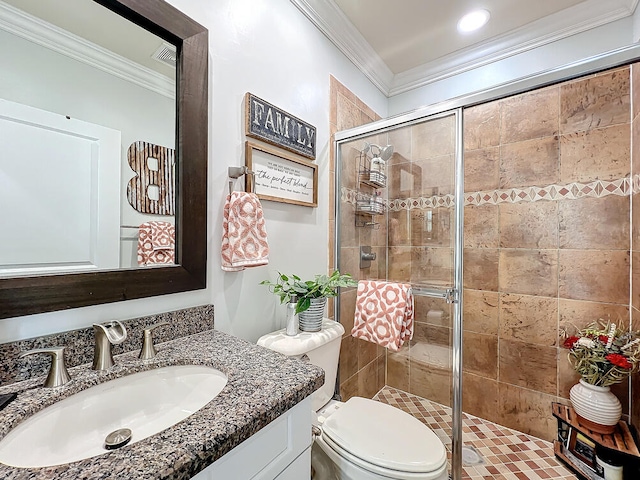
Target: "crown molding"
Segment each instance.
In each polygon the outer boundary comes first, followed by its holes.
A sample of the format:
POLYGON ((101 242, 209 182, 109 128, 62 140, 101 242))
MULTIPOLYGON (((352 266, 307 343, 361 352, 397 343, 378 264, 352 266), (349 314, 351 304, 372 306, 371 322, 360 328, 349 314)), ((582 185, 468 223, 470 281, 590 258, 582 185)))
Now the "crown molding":
POLYGON ((639 0, 617 0, 617 6, 612 8, 613 1, 590 0, 538 20, 511 32, 424 64, 396 75, 389 91, 389 97, 439 81, 462 73, 560 40, 632 15, 639 0))
POLYGON ((333 0, 289 0, 353 63, 380 91, 387 95, 393 82, 394 74, 337 5, 333 0))
POLYGON ((0 29, 20 37, 73 59, 169 98, 175 99, 176 82, 161 74, 62 29, 0 1, 0 29))
POLYGON ((541 19, 502 35, 395 75, 391 71, 333 0, 289 0, 306 16, 351 60, 378 89, 388 97, 409 91, 459 74, 542 46, 632 15, 638 6, 640 0, 589 0, 541 19))

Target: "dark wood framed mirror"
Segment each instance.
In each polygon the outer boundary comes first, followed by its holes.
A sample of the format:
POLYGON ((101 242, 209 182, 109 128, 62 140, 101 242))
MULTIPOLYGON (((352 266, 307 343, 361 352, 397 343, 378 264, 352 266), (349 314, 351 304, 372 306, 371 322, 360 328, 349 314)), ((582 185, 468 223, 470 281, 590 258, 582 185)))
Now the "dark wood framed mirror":
POLYGON ((0 319, 174 293, 206 288, 207 230, 207 150, 208 128, 208 30, 163 0, 92 0, 171 43, 177 47, 176 84, 176 237, 175 265, 150 268, 6 278, 0 279, 0 319))

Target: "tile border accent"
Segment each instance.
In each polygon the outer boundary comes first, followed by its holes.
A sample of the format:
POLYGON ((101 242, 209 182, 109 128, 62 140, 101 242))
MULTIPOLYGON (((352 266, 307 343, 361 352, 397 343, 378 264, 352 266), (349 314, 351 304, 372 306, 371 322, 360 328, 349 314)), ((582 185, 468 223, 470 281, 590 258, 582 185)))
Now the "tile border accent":
MULTIPOLYGON (((640 173, 632 176, 613 180, 597 180, 590 182, 574 182, 563 185, 551 185, 540 187, 535 186, 492 190, 465 193, 465 206, 495 205, 503 203, 514 203, 544 201, 573 200, 590 197, 595 198, 602 198, 610 195, 623 196, 640 193, 640 173)), ((421 210, 435 208, 452 208, 455 204, 454 195, 449 194, 438 196, 383 200, 388 211, 399 211, 417 209, 421 210)), ((356 190, 341 187, 341 202, 355 205, 357 200, 362 200, 369 197, 356 190)))

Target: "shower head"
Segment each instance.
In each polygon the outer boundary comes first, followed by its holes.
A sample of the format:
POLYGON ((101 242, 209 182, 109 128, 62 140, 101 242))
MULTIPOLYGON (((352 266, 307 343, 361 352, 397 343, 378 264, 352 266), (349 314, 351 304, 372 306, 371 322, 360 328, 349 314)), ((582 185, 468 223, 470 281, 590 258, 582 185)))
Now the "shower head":
POLYGON ((393 153, 393 146, 389 145, 382 147, 378 145, 374 144, 367 144, 371 149, 373 153, 374 157, 378 157, 385 161, 389 160, 393 153), (377 153, 373 151, 374 148, 377 149, 377 153))

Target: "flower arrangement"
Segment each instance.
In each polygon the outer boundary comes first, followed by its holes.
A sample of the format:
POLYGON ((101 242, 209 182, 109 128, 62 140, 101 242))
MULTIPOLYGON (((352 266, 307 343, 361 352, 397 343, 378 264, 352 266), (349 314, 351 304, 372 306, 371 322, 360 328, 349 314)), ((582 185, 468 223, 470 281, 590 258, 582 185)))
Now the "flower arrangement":
POLYGON ((569 336, 564 340, 563 346, 569 350, 568 358, 576 372, 580 374, 583 380, 589 384, 596 386, 605 387, 621 382, 634 372, 638 371, 640 363, 640 343, 639 332, 630 332, 621 330, 615 323, 605 322, 601 319, 580 331, 577 335, 569 336))

